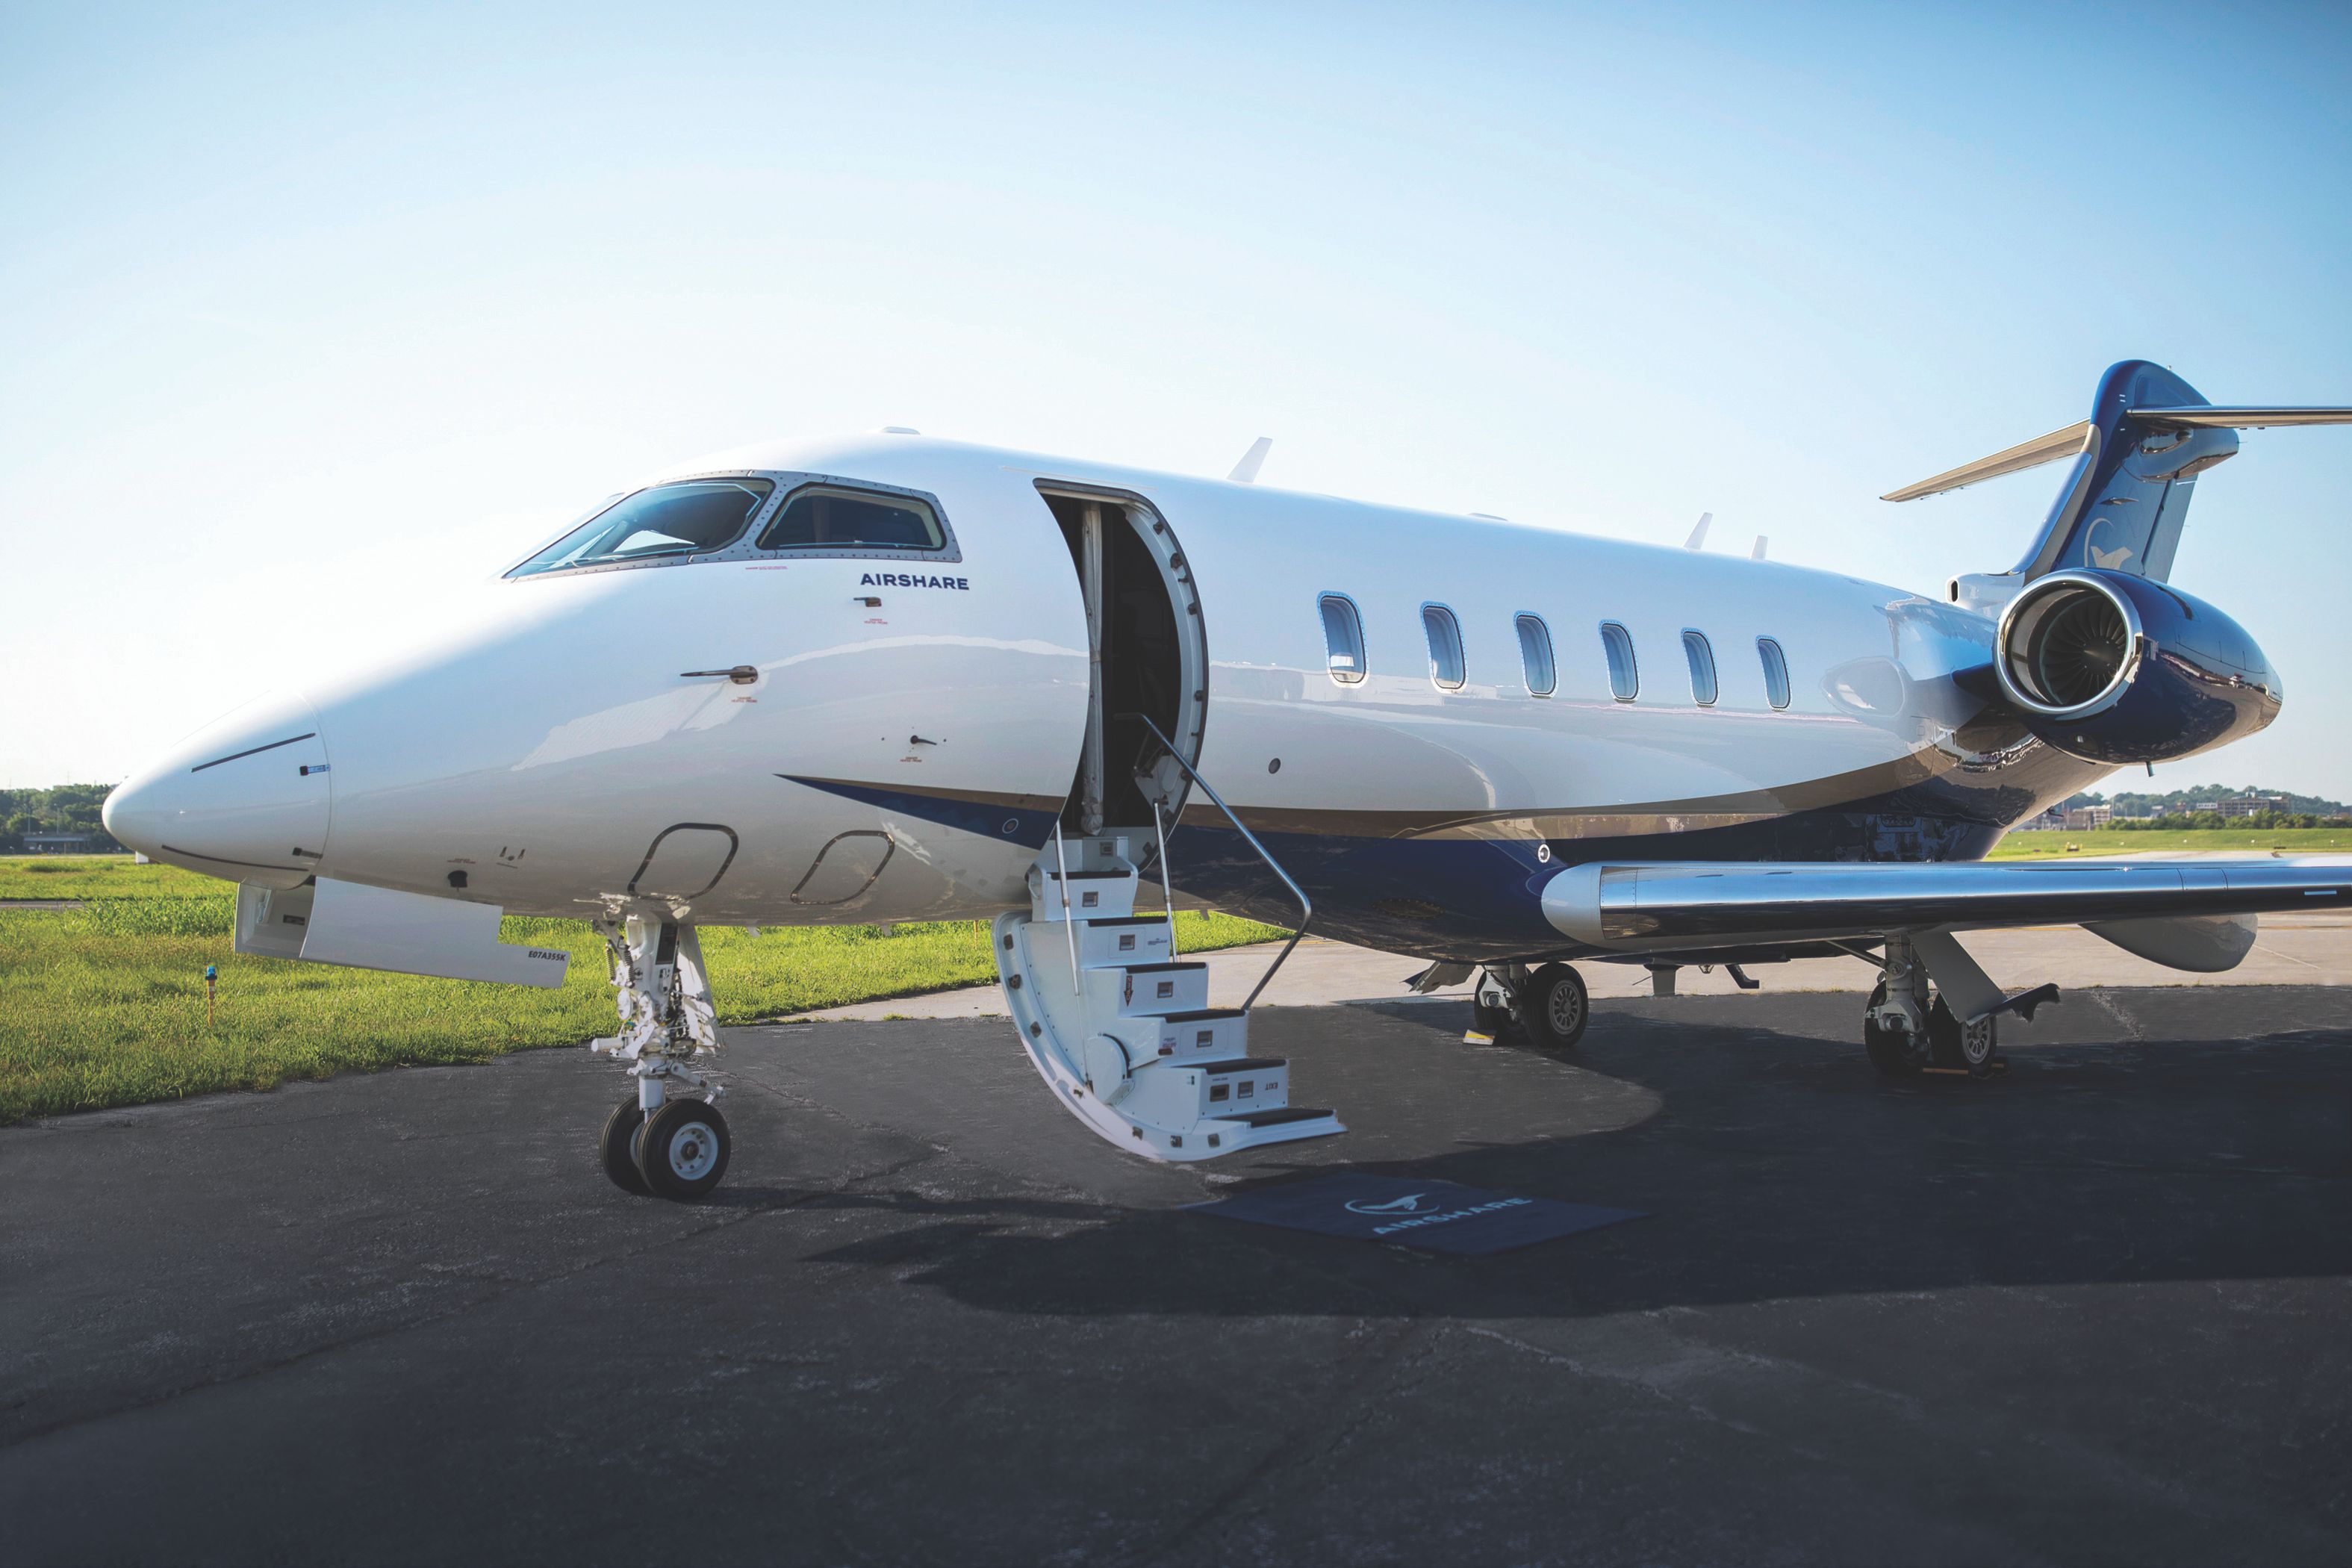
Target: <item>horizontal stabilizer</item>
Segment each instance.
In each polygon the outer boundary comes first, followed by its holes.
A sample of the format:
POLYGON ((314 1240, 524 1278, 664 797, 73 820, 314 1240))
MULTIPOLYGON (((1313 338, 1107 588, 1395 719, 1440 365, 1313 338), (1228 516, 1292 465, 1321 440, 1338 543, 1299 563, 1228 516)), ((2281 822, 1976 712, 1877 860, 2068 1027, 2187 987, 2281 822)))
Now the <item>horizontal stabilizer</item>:
POLYGON ((2158 429, 2222 428, 2258 428, 2341 424, 2352 424, 2352 407, 2272 407, 2201 405, 2179 407, 2142 407, 2130 410, 2132 419, 2158 429))
POLYGON ((2093 423, 2085 420, 1882 496, 1885 501, 1902 502, 1957 489, 1986 480, 2080 455, 2096 442, 2093 423))

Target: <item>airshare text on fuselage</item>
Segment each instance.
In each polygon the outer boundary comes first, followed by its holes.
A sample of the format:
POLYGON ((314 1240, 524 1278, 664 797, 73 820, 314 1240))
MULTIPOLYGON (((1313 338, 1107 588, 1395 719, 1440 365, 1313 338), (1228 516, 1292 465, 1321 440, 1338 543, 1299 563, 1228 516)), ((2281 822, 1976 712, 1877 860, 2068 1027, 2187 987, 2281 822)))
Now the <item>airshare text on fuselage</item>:
POLYGON ((928 575, 919 574, 866 573, 861 578, 860 586, 929 587, 969 591, 968 579, 958 576, 928 575))

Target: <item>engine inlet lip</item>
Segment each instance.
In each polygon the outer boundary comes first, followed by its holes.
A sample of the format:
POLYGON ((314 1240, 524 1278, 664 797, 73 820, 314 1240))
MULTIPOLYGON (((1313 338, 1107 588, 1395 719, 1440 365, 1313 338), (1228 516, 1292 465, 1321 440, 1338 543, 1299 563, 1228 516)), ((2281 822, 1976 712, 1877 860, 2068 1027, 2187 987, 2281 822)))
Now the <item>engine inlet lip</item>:
POLYGON ((2135 605, 2099 574, 2078 569, 2048 573, 2026 588, 2003 610, 1994 638, 1994 673, 2003 694, 2017 707, 2037 717, 2059 719, 2088 718, 2109 710, 2129 688, 2150 645, 2135 605), (2102 596, 2118 611, 2126 630, 2126 654, 2114 679, 2092 699, 2072 705, 2054 705, 2035 695, 2016 674, 2011 650, 2022 617, 2050 609, 2053 599, 2077 596, 2067 590, 2087 590, 2102 596))

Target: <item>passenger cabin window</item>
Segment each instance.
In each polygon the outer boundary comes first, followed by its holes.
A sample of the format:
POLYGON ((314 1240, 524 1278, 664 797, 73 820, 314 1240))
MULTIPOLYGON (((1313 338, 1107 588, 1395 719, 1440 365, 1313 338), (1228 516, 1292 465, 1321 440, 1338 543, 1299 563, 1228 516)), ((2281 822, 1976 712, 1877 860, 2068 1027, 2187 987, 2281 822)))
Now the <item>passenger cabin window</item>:
POLYGON ((1769 705, 1775 710, 1787 710, 1790 700, 1790 688, 1786 659, 1780 646, 1772 638, 1758 638, 1757 646, 1763 670, 1769 705))
POLYGON ((1696 630, 1686 629, 1681 634, 1688 665, 1693 700, 1698 706, 1711 706, 1717 700, 1717 684, 1716 668, 1710 646, 1705 636, 1696 630))
POLYGON ((1638 676, 1633 645, 1630 635, 1622 626, 1615 623, 1603 623, 1600 630, 1607 660, 1612 697, 1619 702, 1633 701, 1638 692, 1638 676))
POLYGON ((1319 605, 1327 647, 1327 670, 1336 681, 1350 684, 1363 680, 1365 672, 1365 648, 1360 616, 1354 605, 1342 595, 1328 595, 1321 596, 1319 605))
POLYGON ((712 552, 734 542, 773 490, 772 480, 743 478, 692 480, 656 486, 631 494, 608 506, 508 574, 511 577, 585 567, 608 566, 712 552))
POLYGON ((1459 626, 1454 613, 1443 605, 1426 605, 1422 611, 1429 653, 1431 679, 1443 689, 1459 689, 1465 681, 1465 656, 1459 626))
POLYGON ((1531 696, 1549 697, 1557 689, 1556 670, 1551 641, 1547 626, 1539 616, 1524 613, 1517 617, 1516 622, 1527 687, 1531 696))
POLYGON ((812 486, 793 493, 758 541, 761 550, 805 550, 833 552, 929 551, 942 549, 945 538, 936 515, 929 505, 916 497, 812 486))

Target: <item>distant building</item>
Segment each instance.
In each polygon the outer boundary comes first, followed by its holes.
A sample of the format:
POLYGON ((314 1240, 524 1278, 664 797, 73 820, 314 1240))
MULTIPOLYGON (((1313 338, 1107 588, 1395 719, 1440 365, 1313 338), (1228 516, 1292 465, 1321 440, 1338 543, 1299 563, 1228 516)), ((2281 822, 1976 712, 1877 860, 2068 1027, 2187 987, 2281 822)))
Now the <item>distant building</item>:
POLYGON ((89 833, 64 833, 33 832, 21 835, 21 842, 28 854, 74 854, 93 852, 96 847, 95 836, 89 833))
POLYGON ((2066 825, 2064 814, 2053 808, 2017 825, 2017 831, 2052 831, 2063 830, 2066 825))
POLYGON ((2112 816, 2112 806, 2100 805, 2069 810, 2065 815, 2064 825, 2067 830, 2078 831, 2095 829, 2107 826, 2112 816))
POLYGON ((2291 797, 2282 795, 2245 795, 2216 802, 2212 808, 2226 818, 2249 817, 2265 813, 2285 813, 2291 811, 2291 797))

